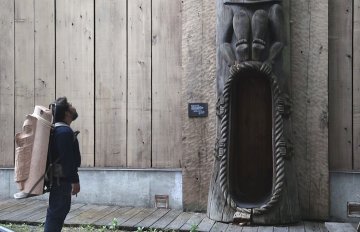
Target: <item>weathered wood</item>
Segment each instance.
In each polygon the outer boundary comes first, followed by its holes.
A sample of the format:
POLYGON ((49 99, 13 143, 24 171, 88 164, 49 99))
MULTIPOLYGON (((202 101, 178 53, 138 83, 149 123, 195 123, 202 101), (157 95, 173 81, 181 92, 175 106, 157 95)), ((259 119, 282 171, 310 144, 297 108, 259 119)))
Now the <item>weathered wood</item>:
POLYGON ((207 217, 205 217, 198 226, 198 229, 197 229, 199 232, 204 231, 210 231, 213 226, 215 223, 215 221, 207 217))
POLYGON ((309 57, 308 64, 308 103, 307 108, 308 112, 307 117, 308 132, 307 140, 307 150, 310 163, 310 167, 308 175, 311 179, 308 191, 311 197, 309 217, 313 219, 322 220, 326 220, 329 215, 329 184, 328 151, 328 61, 328 0, 320 1, 311 1, 310 6, 311 12, 309 57))
POLYGON ((134 228, 135 225, 142 221, 147 217, 153 213, 156 209, 157 208, 146 208, 134 216, 132 217, 128 220, 121 224, 120 225, 120 226, 134 228))
POLYGON ((238 225, 233 224, 229 224, 228 228, 227 228, 226 232, 240 232, 242 231, 242 227, 238 225))
MULTIPOLYGON (((356 154, 360 154, 360 81, 358 77, 360 76, 360 48, 356 45, 360 44, 360 1, 354 1, 353 4, 353 25, 352 23, 353 29, 353 44, 352 48, 353 50, 352 79, 353 103, 352 101, 353 113, 353 126, 352 124, 353 132, 353 170, 360 170, 360 157, 356 154)), ((347 14, 345 18, 349 17, 347 14)), ((329 3, 330 6, 333 3, 329 3)), ((347 68, 349 66, 344 66, 347 68)), ((328 93, 331 94, 331 92, 328 93)))
POLYGON ((0 51, 1 56, 0 57, 0 113, 1 117, 0 126, 1 130, 5 132, 7 136, 0 136, 0 167, 10 167, 14 165, 14 139, 13 135, 15 134, 14 129, 14 54, 14 0, 7 0, 0 3, 0 32, 1 36, 0 51))
POLYGON ((15 96, 15 132, 20 132, 26 115, 32 113, 34 105, 34 33, 34 1, 23 1, 15 0, 15 18, 14 16, 15 24, 15 71, 15 90, 14 88, 15 96))
POLYGON ((127 18, 126 1, 110 0, 95 1, 96 12, 95 25, 96 30, 95 39, 95 99, 95 105, 96 109, 95 114, 95 166, 100 167, 126 167, 126 121, 127 71, 127 39, 126 24, 127 18))
POLYGON ((5 214, 1 215, 2 220, 6 220, 6 221, 10 220, 14 220, 14 218, 21 216, 23 217, 23 215, 25 216, 35 208, 39 206, 40 205, 41 207, 41 201, 37 200, 35 200, 31 202, 28 202, 24 205, 22 206, 20 210, 16 208, 11 208, 13 209, 9 212, 5 214))
POLYGON ((292 111, 294 136, 294 158, 296 163, 299 191, 299 198, 301 211, 304 218, 319 219, 328 217, 328 201, 329 197, 328 193, 327 142, 327 54, 327 27, 328 13, 327 1, 292 1, 291 6, 292 28, 291 32, 292 57, 292 79, 293 107, 292 111))
MULTIPOLYGON (((347 223, 339 223, 331 222, 327 222, 326 221, 325 226, 328 231, 329 232, 356 232, 356 230, 351 224, 347 223)), ((325 231, 324 229, 323 231, 325 231)))
POLYGON ((55 1, 40 0, 38 1, 34 1, 34 14, 35 18, 34 27, 34 34, 35 32, 34 41, 35 52, 34 56, 35 68, 34 66, 35 78, 34 84, 35 92, 35 105, 42 105, 47 107, 55 98, 55 22, 55 1))
POLYGON ((94 1, 90 0, 81 0, 77 1, 65 0, 63 1, 56 1, 56 97, 67 96, 69 101, 76 107, 80 117, 71 125, 74 129, 81 132, 79 136, 80 149, 82 157, 82 167, 94 167, 94 1))
MULTIPOLYGON (((222 223, 220 222, 216 222, 212 228, 211 228, 210 232, 223 232, 227 231, 227 229, 229 225, 229 224, 222 223)), ((257 227, 256 230, 257 232, 257 227)))
POLYGON ((118 224, 119 225, 120 225, 125 222, 129 220, 131 218, 138 214, 144 210, 144 208, 133 208, 125 212, 120 214, 116 217, 115 217, 118 224))
POLYGON ((215 67, 216 65, 215 53, 216 49, 215 39, 216 35, 216 2, 211 0, 189 0, 183 2, 182 17, 182 64, 183 68, 182 87, 182 97, 184 101, 182 109, 183 133, 183 154, 182 158, 183 176, 183 202, 185 210, 196 211, 206 209, 207 198, 212 170, 213 160, 213 153, 215 137, 215 107, 216 99, 214 98, 216 89, 215 67), (209 114, 207 118, 189 118, 187 114, 187 103, 202 102, 208 103, 209 109, 209 114))
MULTIPOLYGON (((271 226, 262 226, 258 228, 258 232, 273 232, 274 230, 275 229, 271 226)), ((300 232, 305 232, 303 230, 300 232)))
POLYGON ((9 207, 7 207, 1 210, 0 215, 0 217, 5 217, 9 214, 15 211, 25 209, 27 206, 32 205, 36 203, 36 200, 32 199, 33 200, 29 200, 21 202, 17 204, 15 204, 9 207))
POLYGON ((273 229, 273 232, 288 232, 289 230, 290 229, 286 226, 280 227, 275 226, 273 229))
POLYGON ((119 216, 120 215, 132 209, 132 207, 122 207, 120 208, 119 208, 109 214, 108 214, 104 217, 94 222, 94 225, 111 225, 112 221, 114 218, 118 218, 119 216))
MULTIPOLYGON (((227 222, 232 222, 236 208, 245 215, 253 214, 252 221, 256 224, 271 224, 297 222, 300 217, 297 194, 296 175, 294 168, 295 163, 291 156, 292 131, 290 118, 285 111, 281 113, 277 111, 280 98, 286 101, 289 95, 289 67, 284 66, 282 60, 289 56, 289 47, 282 52, 278 47, 286 46, 289 23, 284 21, 284 14, 288 15, 289 2, 284 0, 284 6, 274 2, 270 4, 260 4, 256 5, 238 4, 224 5, 224 1, 217 1, 217 85, 218 99, 217 112, 218 116, 217 141, 215 152, 218 158, 215 162, 209 193, 208 204, 208 215, 212 220, 227 222), (256 38, 266 42, 266 49, 270 50, 269 55, 263 58, 256 48, 256 38), (280 141, 285 141, 287 148, 280 156, 280 141), (244 200, 257 196, 261 199, 270 199, 263 202, 255 200, 250 201, 244 200), (244 208, 240 205, 255 202, 259 203, 244 208), (265 68, 267 60, 272 60, 269 69, 265 68), (270 37, 265 36, 267 31, 276 36, 270 37), (256 142, 258 138, 262 138, 262 142, 256 142), (269 194, 265 197, 260 197, 261 194, 269 194), (290 157, 284 160, 283 155, 290 157), (262 160, 262 166, 257 163, 262 160), (252 29, 246 30, 251 25, 252 29), (253 38, 252 42, 247 38, 253 38), (250 212, 249 208, 255 209, 250 212)), ((284 101, 283 107, 288 107, 284 101)))
POLYGON ((191 213, 187 212, 182 212, 179 216, 168 225, 167 225, 165 229, 170 230, 178 230, 190 219, 191 215, 191 213))
POLYGON ((179 214, 180 216, 181 211, 179 210, 171 210, 161 218, 150 227, 155 228, 163 229, 167 227, 166 226, 172 222, 179 214))
POLYGON ((242 232, 257 232, 258 230, 258 226, 250 226, 252 227, 248 226, 243 226, 242 228, 242 232))
POLYGON ((151 93, 152 75, 151 70, 152 66, 151 51, 151 42, 152 38, 151 23, 151 1, 143 0, 137 0, 133 1, 128 1, 128 75, 128 110, 127 114, 128 122, 127 167, 146 168, 151 167, 151 143, 152 133, 151 122, 152 98, 151 93))
POLYGON ((206 217, 206 214, 200 213, 194 213, 191 217, 180 229, 180 230, 184 231, 188 231, 194 226, 198 226, 201 221, 206 217))
POLYGON ((352 119, 352 36, 352 22, 353 18, 352 11, 352 0, 347 0, 343 1, 339 0, 329 2, 329 24, 332 25, 329 29, 329 132, 329 160, 330 170, 352 170, 352 119))
POLYGON ((68 214, 64 223, 66 224, 74 218, 78 216, 83 213, 92 209, 97 206, 95 206, 90 204, 80 204, 73 208, 73 205, 71 208, 70 212, 68 214))
POLYGON ((171 1, 165 0, 153 0, 152 3, 152 167, 173 168, 180 167, 180 163, 182 155, 182 123, 181 116, 182 112, 181 89, 181 22, 181 0, 175 0, 171 1))
POLYGON ((112 207, 100 205, 93 205, 93 208, 81 213, 75 217, 74 217, 67 221, 68 224, 73 224, 77 225, 82 224, 92 224, 96 221, 103 217, 105 212, 107 213, 111 213, 112 211, 116 210, 116 207, 112 207))
POLYGON ((151 225, 155 223, 157 221, 169 211, 171 209, 165 209, 159 208, 161 209, 158 209, 149 216, 142 221, 137 224, 136 227, 152 228, 151 227, 151 225))

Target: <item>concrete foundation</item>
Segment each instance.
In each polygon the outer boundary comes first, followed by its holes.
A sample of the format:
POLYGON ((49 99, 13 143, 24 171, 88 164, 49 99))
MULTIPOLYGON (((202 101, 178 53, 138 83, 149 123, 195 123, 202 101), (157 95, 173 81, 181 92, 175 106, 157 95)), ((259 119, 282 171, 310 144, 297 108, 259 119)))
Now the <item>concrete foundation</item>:
POLYGON ((360 172, 330 172, 330 220, 333 221, 347 222, 358 223, 360 219, 360 217, 349 217, 347 211, 347 202, 360 202, 360 172))
MULTIPOLYGON (((147 207, 154 207, 156 194, 165 195, 169 195, 169 207, 173 209, 183 209, 182 200, 182 173, 181 169, 108 169, 82 168, 79 171, 81 190, 77 197, 73 197, 73 202, 100 204, 110 204, 122 206, 147 207)), ((0 199, 12 197, 18 190, 14 181, 14 169, 10 168, 2 168, 0 171, 0 199)), ((35 198, 40 199, 48 199, 48 193, 35 198)))

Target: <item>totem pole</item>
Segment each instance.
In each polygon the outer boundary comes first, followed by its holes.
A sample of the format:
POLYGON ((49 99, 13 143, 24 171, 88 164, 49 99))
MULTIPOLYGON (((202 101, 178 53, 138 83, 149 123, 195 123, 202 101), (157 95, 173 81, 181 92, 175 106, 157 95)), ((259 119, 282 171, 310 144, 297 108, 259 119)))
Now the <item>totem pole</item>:
POLYGON ((284 15, 283 0, 217 0, 217 92, 218 96, 217 111, 217 139, 215 149, 215 163, 209 192, 208 213, 209 218, 217 221, 262 224, 272 224, 293 223, 300 219, 296 177, 293 165, 291 139, 291 105, 289 89, 289 68, 286 26, 284 15))

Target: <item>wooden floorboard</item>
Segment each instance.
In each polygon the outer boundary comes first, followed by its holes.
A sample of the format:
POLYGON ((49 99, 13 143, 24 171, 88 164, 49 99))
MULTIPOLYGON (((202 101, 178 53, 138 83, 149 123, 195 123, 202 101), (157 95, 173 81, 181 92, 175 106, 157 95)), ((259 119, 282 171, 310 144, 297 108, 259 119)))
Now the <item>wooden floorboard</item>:
POLYGON ((152 228, 152 225, 167 213, 171 210, 169 209, 167 209, 159 208, 149 216, 142 221, 137 224, 136 227, 152 228))
POLYGON ((213 226, 215 223, 215 221, 210 219, 206 217, 201 221, 201 222, 198 227, 198 230, 199 232, 204 231, 210 231, 213 226))
POLYGON ((190 219, 179 229, 182 231, 187 231, 191 230, 192 227, 197 227, 200 223, 206 216, 206 214, 202 213, 192 213, 192 215, 190 219))
POLYGON ((229 225, 229 224, 222 223, 220 222, 216 222, 211 229, 210 232, 225 232, 227 229, 229 225))
POLYGON ((128 220, 121 224, 118 224, 122 227, 135 228, 135 225, 139 223, 149 216, 150 215, 157 209, 155 208, 144 208, 142 211, 130 218, 128 220))
MULTIPOLYGON (((234 224, 228 224, 214 221, 208 218, 202 213, 198 213, 184 212, 180 210, 168 209, 144 208, 124 207, 116 206, 74 203, 65 221, 66 225, 86 225, 91 224, 101 226, 117 223, 119 227, 129 231, 134 230, 138 227, 158 229, 173 229, 177 231, 188 231, 193 227, 197 227, 197 231, 212 232, 356 232, 355 228, 349 223, 317 222, 310 222, 306 221, 294 225, 282 226, 241 226, 234 224)), ((44 223, 48 205, 47 201, 39 200, 34 198, 16 200, 14 199, 0 200, 0 221, 12 223, 44 223)))
POLYGON ((191 215, 191 213, 187 212, 182 212, 182 213, 178 215, 178 217, 173 220, 169 225, 167 225, 165 229, 168 230, 180 230, 181 227, 190 219, 191 215))
POLYGON ((242 227, 238 226, 239 225, 229 224, 228 228, 227 228, 226 232, 240 232, 242 231, 242 227))
POLYGON ((167 225, 169 225, 179 214, 180 216, 181 211, 179 210, 171 210, 161 218, 151 226, 154 228, 164 229, 167 225))
POLYGON ((109 214, 106 215, 100 219, 92 223, 95 225, 111 225, 114 219, 117 220, 116 218, 121 217, 119 216, 130 210, 134 208, 132 207, 118 207, 117 209, 109 214))

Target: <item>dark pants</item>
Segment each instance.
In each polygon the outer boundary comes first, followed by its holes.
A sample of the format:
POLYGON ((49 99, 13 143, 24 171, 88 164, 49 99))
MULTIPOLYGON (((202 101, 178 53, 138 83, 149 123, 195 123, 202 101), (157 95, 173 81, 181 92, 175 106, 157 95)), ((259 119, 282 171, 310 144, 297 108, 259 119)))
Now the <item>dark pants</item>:
POLYGON ((65 182, 60 182, 60 185, 58 185, 55 180, 50 192, 49 201, 49 206, 47 210, 46 222, 45 223, 45 232, 60 232, 63 226, 64 221, 67 215, 70 210, 71 204, 71 194, 72 188, 71 183, 65 182))

